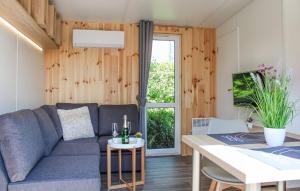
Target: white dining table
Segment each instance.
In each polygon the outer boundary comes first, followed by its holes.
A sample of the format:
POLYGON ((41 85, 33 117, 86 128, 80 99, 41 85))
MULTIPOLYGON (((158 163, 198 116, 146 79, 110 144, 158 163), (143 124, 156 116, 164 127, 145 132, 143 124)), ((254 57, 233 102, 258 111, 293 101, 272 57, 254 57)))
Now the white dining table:
MULTIPOLYGON (((259 151, 255 151, 251 149, 264 148, 268 148, 268 145, 264 144, 251 144, 229 145, 208 135, 185 135, 181 138, 183 142, 193 149, 193 180, 192 191, 200 191, 201 165, 201 158, 204 156, 243 182, 245 183, 245 191, 260 191, 262 182, 263 183, 277 182, 279 191, 285 190, 285 181, 292 180, 300 180, 300 160, 280 155, 276 155, 259 151)), ((299 139, 299 141, 284 143, 284 146, 300 146, 300 137, 299 135, 288 133, 287 136, 299 139)))

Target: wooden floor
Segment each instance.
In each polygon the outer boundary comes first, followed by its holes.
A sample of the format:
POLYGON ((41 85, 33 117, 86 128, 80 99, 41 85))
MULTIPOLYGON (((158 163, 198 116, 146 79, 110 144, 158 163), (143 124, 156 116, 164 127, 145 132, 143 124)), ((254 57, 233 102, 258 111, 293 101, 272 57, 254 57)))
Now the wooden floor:
MULTIPOLYGON (((176 191, 191 191, 192 175, 192 158, 190 157, 170 156, 172 157, 152 157, 146 159, 146 183, 144 186, 140 186, 137 190, 150 191, 165 191, 169 190, 176 191)), ((106 175, 102 175, 102 187, 101 191, 105 191, 107 189, 106 185, 106 175)), ((114 182, 118 183, 117 180, 117 176, 113 176, 114 182)), ((126 174, 125 177, 130 177, 130 174, 126 174)), ((126 189, 124 189, 117 191, 122 191, 126 189)))
MULTIPOLYGON (((169 157, 152 157, 146 159, 146 184, 137 188, 138 191, 192 191, 192 157, 171 156, 169 157)), ((201 191, 207 191, 210 184, 210 180, 205 177, 206 176, 201 176, 201 191)), ((101 191, 107 191, 106 174, 101 175, 102 182, 102 186, 101 191)), ((118 183, 118 175, 113 173, 112 178, 114 183, 118 183)), ((123 174, 126 179, 130 180, 131 175, 129 174, 123 174)), ((265 188, 264 191, 274 191, 274 188, 265 188)), ((116 191, 128 191, 125 189, 120 189, 116 191)), ((299 191, 300 189, 296 189, 294 190, 287 190, 290 191, 299 191)), ((229 189, 226 191, 232 191, 236 189, 229 189)), ((136 176, 139 178, 139 175, 136 176)))

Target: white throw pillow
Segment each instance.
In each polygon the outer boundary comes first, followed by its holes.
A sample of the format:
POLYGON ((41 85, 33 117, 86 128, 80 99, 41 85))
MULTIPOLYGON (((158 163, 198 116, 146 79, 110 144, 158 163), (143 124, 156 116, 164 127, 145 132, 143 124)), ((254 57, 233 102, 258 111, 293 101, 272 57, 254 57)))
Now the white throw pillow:
POLYGON ((95 136, 89 112, 88 107, 83 107, 70 110, 66 110, 58 109, 57 111, 61 122, 63 133, 63 139, 66 141, 82 138, 88 138, 93 137, 95 136))

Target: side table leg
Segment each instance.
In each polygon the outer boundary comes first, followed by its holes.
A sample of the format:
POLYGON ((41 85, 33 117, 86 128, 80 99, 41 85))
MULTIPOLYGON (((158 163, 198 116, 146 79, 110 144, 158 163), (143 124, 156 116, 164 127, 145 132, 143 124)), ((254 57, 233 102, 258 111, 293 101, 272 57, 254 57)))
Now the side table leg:
POLYGON ((136 191, 136 148, 133 148, 132 151, 132 191, 136 191))
POLYGON ((118 156, 119 154, 118 158, 119 164, 119 178, 121 181, 122 177, 122 153, 121 149, 118 150, 118 156))
POLYGON ((111 187, 111 150, 109 144, 107 146, 107 185, 109 191, 111 187))
POLYGON ((145 149, 143 146, 141 149, 141 179, 143 185, 145 182, 145 149))

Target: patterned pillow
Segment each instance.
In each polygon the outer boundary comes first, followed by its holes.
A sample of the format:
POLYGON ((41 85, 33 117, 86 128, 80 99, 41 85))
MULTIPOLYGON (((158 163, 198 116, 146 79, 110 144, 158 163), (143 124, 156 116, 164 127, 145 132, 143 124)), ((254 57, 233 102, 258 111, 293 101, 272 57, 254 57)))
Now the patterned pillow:
POLYGON ((70 110, 66 110, 58 109, 57 111, 61 122, 63 133, 63 139, 66 141, 82 138, 88 138, 93 137, 95 136, 90 116, 89 110, 87 106, 79 108, 70 110))

